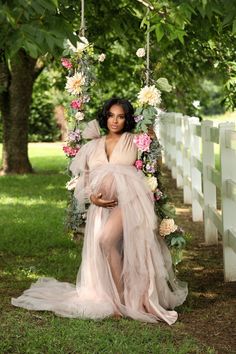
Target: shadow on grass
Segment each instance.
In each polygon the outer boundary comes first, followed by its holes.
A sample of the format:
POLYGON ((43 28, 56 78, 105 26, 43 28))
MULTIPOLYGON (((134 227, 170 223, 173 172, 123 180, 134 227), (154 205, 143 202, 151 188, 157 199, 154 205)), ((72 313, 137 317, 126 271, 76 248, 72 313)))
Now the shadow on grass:
POLYGON ((60 156, 49 156, 41 157, 43 156, 39 156, 37 157, 33 157, 30 159, 35 173, 45 174, 49 174, 62 173, 66 174, 67 172, 68 161, 64 158, 60 156))

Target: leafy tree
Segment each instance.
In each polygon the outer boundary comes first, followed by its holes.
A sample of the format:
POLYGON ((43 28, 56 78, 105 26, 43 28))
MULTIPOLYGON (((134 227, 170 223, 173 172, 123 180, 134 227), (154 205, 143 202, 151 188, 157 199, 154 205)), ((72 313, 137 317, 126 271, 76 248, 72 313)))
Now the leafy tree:
MULTIPOLYGON (((54 0, 1 0, 0 5, 0 24, 1 28, 0 41, 1 45, 0 60, 0 108, 3 125, 3 164, 2 169, 4 173, 21 173, 32 172, 32 167, 29 161, 27 152, 28 130, 28 120, 32 96, 33 84, 47 62, 58 56, 62 51, 64 38, 69 38, 74 44, 75 36, 72 31, 78 31, 80 24, 80 2, 73 0, 66 0, 62 1, 54 0)), ((137 42, 137 31, 139 27, 139 21, 133 14, 133 8, 136 1, 123 0, 119 2, 106 0, 101 3, 90 1, 86 3, 87 26, 90 40, 95 42, 98 47, 107 51, 120 42, 128 48, 130 38, 137 42)), ((109 72, 103 71, 104 82, 107 76, 113 75, 115 69, 123 71, 125 77, 127 67, 123 62, 117 65, 109 72)), ((131 76, 123 89, 127 88, 132 80, 131 76)), ((115 92, 115 86, 111 91, 115 92)), ((100 87, 104 86, 102 81, 100 87)))
POLYGON ((166 75, 175 88, 172 94, 165 97, 165 101, 168 105, 168 109, 180 110, 184 113, 193 114, 192 102, 194 98, 205 102, 205 94, 202 88, 202 82, 206 79, 210 80, 215 84, 224 87, 224 94, 222 94, 222 103, 228 108, 234 108, 236 104, 236 91, 235 87, 236 77, 235 49, 236 43, 236 3, 229 0, 199 0, 157 1, 152 1, 154 9, 145 16, 143 20, 144 25, 150 21, 150 27, 152 42, 152 59, 154 76, 166 75))
POLYGON ((27 152, 28 132, 28 120, 34 81, 41 72, 50 53, 55 55, 61 51, 65 37, 72 38, 73 29, 71 24, 58 9, 58 0, 33 0, 29 1, 25 0, 0 1, 0 24, 1 28, 0 39, 1 46, 0 53, 0 108, 3 125, 3 160, 2 171, 5 173, 21 173, 32 172, 32 167, 29 161, 27 152))
MULTIPOLYGON (((192 113, 191 101, 203 95, 200 83, 207 79, 219 85, 224 85, 225 93, 224 103, 231 107, 235 107, 236 91, 235 87, 236 77, 236 66, 234 56, 236 25, 236 4, 230 0, 151 0, 154 8, 145 17, 145 7, 136 0, 109 0, 97 1, 87 0, 85 9, 87 33, 89 39, 102 52, 107 53, 107 60, 97 68, 97 84, 92 90, 91 115, 93 115, 103 100, 113 95, 123 95, 133 100, 140 86, 139 70, 144 66, 135 55, 137 48, 144 45, 144 31, 139 29, 141 20, 144 28, 150 20, 151 42, 151 54, 153 79, 163 76, 167 77, 175 88, 172 95, 162 96, 169 109, 178 109, 185 113, 192 113)), ((28 122, 34 82, 46 65, 62 54, 64 38, 69 38, 73 43, 80 26, 80 2, 73 0, 0 0, 0 24, 1 28, 0 39, 0 109, 3 128, 3 164, 2 168, 4 173, 23 173, 32 171, 27 152, 28 122)))
POLYGON ((60 87, 61 80, 62 76, 60 72, 53 67, 55 66, 47 66, 39 76, 35 82, 34 85, 32 97, 32 103, 30 108, 29 123, 29 141, 50 141, 50 142, 58 140, 61 134, 61 132, 57 125, 55 118, 55 106, 60 105, 65 102, 65 94, 60 87))

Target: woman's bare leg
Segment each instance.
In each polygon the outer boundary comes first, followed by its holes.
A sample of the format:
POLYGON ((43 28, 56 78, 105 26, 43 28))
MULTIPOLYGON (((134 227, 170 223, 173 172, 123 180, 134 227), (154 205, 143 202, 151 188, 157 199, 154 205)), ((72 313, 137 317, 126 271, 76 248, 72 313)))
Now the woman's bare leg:
POLYGON ((122 272, 122 255, 119 249, 119 246, 123 236, 122 235, 123 230, 122 223, 122 217, 121 210, 118 206, 112 210, 107 222, 104 227, 103 232, 100 239, 100 245, 108 261, 114 282, 116 286, 120 299, 121 303, 124 303, 124 293, 123 295, 124 290, 123 281, 121 276, 122 272))

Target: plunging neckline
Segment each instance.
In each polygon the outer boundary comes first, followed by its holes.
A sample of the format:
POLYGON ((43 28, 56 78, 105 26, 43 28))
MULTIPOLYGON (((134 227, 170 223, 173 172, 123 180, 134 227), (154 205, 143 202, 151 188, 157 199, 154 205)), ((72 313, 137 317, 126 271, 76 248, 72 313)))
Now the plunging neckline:
POLYGON ((125 133, 126 132, 122 133, 120 137, 114 146, 112 151, 111 152, 110 156, 108 157, 107 153, 106 144, 106 136, 104 136, 104 152, 108 163, 110 163, 111 159, 111 158, 113 154, 120 142, 120 141, 125 134, 125 133))

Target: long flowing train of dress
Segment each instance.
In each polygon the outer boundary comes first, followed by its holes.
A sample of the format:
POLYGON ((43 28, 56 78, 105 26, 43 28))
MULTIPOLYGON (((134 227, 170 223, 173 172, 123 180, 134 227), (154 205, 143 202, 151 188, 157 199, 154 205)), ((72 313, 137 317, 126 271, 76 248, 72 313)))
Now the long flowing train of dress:
POLYGON ((12 305, 32 310, 45 310, 52 311, 60 316, 99 319, 118 313, 137 320, 154 323, 158 321, 164 321, 171 325, 177 320, 178 315, 174 308, 184 302, 188 293, 187 284, 177 279, 173 271, 170 253, 165 243, 157 233, 158 220, 154 212, 152 195, 142 173, 133 166, 137 155, 137 150, 131 133, 123 133, 108 160, 105 149, 105 137, 94 139, 83 147, 72 162, 71 169, 74 174, 81 174, 75 189, 75 194, 81 205, 90 193, 102 193, 103 198, 118 200, 118 205, 111 209, 90 205, 88 212, 82 255, 82 262, 77 277, 76 285, 58 281, 52 278, 41 278, 19 297, 12 300, 12 305))

